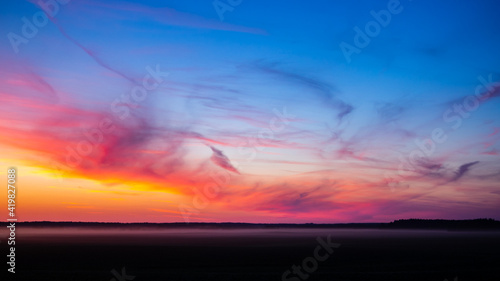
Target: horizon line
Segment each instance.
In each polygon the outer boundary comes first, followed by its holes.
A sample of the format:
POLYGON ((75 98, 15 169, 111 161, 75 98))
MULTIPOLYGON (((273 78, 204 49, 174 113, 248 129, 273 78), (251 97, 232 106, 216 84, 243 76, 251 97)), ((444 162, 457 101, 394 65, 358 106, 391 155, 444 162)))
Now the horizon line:
MULTIPOLYGON (((108 224, 236 224, 259 225, 334 225, 357 224, 386 224, 395 222, 400 221, 407 221, 411 220, 420 221, 473 221, 482 220, 500 222, 500 221, 492 218, 486 218, 464 219, 430 219, 410 218, 408 219, 399 219, 391 221, 385 222, 354 222, 316 223, 312 222, 302 223, 287 223, 283 222, 269 223, 263 222, 259 223, 245 222, 183 222, 109 222, 87 221, 16 221, 16 223, 85 223, 108 224)), ((4 221, 1 223, 11 223, 8 221, 4 221)))

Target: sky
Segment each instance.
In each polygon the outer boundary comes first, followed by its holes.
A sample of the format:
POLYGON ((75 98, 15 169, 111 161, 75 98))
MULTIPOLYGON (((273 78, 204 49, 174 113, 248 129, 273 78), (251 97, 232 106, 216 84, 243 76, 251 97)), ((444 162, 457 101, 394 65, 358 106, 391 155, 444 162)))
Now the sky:
MULTIPOLYGON (((34 0, 4 2, 0 11, 0 137, 0 173, 6 182, 8 168, 16 168, 16 214, 19 221, 175 222, 325 223, 382 222, 408 218, 447 219, 500 218, 500 49, 498 1, 432 1, 428 0, 334 1, 193 0, 175 1, 34 0)), ((0 204, 4 211, 7 207, 6 195, 0 204)))

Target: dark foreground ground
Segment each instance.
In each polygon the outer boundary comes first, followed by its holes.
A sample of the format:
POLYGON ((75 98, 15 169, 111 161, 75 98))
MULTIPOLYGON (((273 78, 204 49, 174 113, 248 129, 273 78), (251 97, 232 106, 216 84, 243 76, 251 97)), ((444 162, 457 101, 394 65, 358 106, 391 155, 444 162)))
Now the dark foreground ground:
MULTIPOLYGON (((314 255, 315 248, 319 245, 316 239, 320 237, 326 241, 329 234, 331 241, 342 244, 324 261, 319 261, 317 269, 304 278, 290 275, 288 280, 377 280, 432 281, 455 280, 500 280, 500 231, 398 230, 364 229, 295 229, 291 228, 271 229, 176 229, 126 228, 53 227, 35 228, 31 227, 17 229, 16 260, 16 274, 8 274, 7 280, 51 281, 64 280, 120 281, 189 280, 282 280, 283 273, 294 265, 302 265, 303 260, 314 255), (127 277, 113 276, 113 269, 121 275, 123 269, 127 277)), ((2 237, 2 255, 6 261, 6 243, 2 237)))

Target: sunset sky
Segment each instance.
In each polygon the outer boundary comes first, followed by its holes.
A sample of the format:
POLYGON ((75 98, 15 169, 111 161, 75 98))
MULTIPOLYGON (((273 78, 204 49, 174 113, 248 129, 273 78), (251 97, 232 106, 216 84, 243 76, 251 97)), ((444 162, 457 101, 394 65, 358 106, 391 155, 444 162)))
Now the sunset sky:
MULTIPOLYGON (((485 217, 500 219, 500 26, 499 1, 393 1, 332 1, 194 0, 174 1, 37 0, 4 2, 0 11, 1 34, 0 49, 0 172, 5 183, 8 168, 17 167, 17 216, 20 221, 176 222, 221 222, 308 223, 383 222, 407 218, 467 219, 485 217)), ((3 195, 0 205, 7 218, 7 198, 3 195)))

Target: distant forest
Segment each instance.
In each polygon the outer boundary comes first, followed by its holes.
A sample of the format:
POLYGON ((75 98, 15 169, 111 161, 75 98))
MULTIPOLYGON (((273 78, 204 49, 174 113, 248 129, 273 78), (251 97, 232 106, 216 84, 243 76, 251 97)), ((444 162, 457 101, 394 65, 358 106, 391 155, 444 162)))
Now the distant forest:
MULTIPOLYGON (((300 224, 265 224, 243 223, 231 223, 227 222, 219 223, 147 223, 111 223, 89 222, 55 222, 45 221, 23 222, 17 222, 16 226, 21 227, 25 226, 32 227, 142 227, 140 228, 149 227, 176 228, 184 227, 195 228, 360 228, 383 229, 437 229, 460 230, 500 230, 500 222, 490 218, 479 218, 481 219, 463 220, 425 219, 404 219, 398 220, 388 223, 351 223, 329 224, 316 224, 312 223, 300 224)), ((10 222, 0 222, 0 225, 8 225, 10 222)))
POLYGON ((397 220, 385 225, 389 228, 408 228, 431 229, 437 229, 441 228, 452 229, 500 229, 500 222, 490 218, 480 218, 482 219, 464 220, 454 220, 432 219, 411 219, 397 220))

